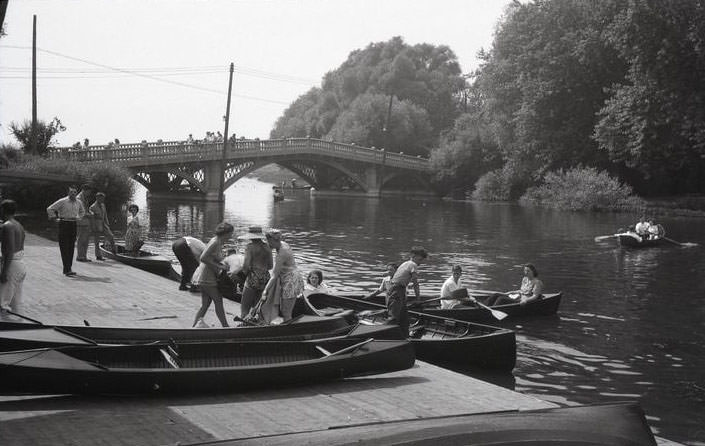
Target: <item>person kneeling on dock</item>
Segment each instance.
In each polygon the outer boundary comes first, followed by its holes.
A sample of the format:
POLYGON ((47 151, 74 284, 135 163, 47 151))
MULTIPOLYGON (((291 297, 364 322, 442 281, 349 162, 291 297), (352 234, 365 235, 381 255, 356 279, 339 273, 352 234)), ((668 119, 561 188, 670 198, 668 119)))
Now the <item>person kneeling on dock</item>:
POLYGON ((418 280, 418 267, 428 256, 427 251, 422 247, 412 247, 410 259, 399 266, 393 276, 391 281, 391 285, 387 293, 387 310, 389 317, 386 323, 399 325, 403 333, 408 334, 409 330, 409 324, 407 306, 406 289, 410 282, 412 284, 417 301, 420 296, 418 280))

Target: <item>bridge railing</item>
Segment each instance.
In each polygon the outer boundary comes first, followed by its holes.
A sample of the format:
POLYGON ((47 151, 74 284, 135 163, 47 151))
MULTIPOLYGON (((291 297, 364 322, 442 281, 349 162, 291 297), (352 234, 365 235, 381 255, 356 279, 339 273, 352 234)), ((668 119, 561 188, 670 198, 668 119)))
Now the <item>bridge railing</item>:
MULTIPOLYGON (((345 159, 417 170, 425 170, 429 168, 427 159, 360 146, 310 138, 289 138, 285 139, 261 140, 239 140, 229 143, 226 158, 237 158, 288 155, 295 153, 333 156, 345 159)), ((49 158, 59 158, 84 162, 109 161, 127 165, 152 164, 156 162, 186 162, 216 160, 222 157, 223 142, 193 142, 174 141, 170 142, 161 142, 130 144, 111 146, 67 147, 50 149, 49 158)))

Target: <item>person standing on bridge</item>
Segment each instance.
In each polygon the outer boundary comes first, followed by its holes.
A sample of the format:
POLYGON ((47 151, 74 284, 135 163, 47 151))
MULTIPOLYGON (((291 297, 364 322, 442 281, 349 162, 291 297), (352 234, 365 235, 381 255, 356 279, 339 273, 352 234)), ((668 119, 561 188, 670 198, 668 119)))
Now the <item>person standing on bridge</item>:
POLYGON ((68 189, 68 195, 56 201, 47 208, 47 212, 50 219, 58 221, 58 239, 61 255, 63 267, 63 274, 69 277, 77 275, 72 270, 72 266, 77 230, 77 221, 83 218, 86 213, 85 207, 81 201, 77 199, 77 188, 71 185, 68 189))

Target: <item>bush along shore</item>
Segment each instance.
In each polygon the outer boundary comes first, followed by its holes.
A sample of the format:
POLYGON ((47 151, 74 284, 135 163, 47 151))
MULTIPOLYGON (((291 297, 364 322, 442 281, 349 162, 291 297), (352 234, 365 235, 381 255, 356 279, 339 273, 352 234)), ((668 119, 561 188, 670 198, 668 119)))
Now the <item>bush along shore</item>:
MULTIPOLYGON (((133 197, 134 183, 128 170, 110 163, 81 163, 55 159, 47 159, 40 156, 27 154, 13 148, 5 147, 0 150, 0 168, 11 170, 15 172, 26 172, 38 175, 47 174, 58 174, 74 178, 76 186, 90 185, 95 191, 101 191, 105 193, 107 206, 114 209, 119 208, 133 197)), ((43 210, 58 198, 66 195, 67 184, 54 183, 50 184, 18 184, 6 184, 2 191, 2 197, 14 199, 23 211, 43 210)))

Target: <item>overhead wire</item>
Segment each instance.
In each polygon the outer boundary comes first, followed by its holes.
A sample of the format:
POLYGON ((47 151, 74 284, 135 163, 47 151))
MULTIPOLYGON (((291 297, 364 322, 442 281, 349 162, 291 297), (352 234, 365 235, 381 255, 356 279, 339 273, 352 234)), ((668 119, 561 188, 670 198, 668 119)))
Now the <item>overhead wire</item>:
MULTIPOLYGON (((165 78, 163 77, 211 74, 219 74, 227 72, 224 67, 216 66, 176 67, 127 68, 115 67, 81 58, 38 47, 37 50, 45 53, 94 66, 99 67, 101 70, 80 68, 41 68, 37 70, 42 79, 94 79, 115 78, 115 74, 135 76, 179 86, 221 95, 226 95, 224 91, 200 86, 165 78), (57 76, 48 76, 44 74, 53 74, 57 76)), ((252 68, 238 66, 234 69, 238 74, 277 81, 310 85, 316 82, 309 79, 264 71, 252 68)), ((21 67, 0 67, 0 79, 22 79, 29 78, 29 75, 20 75, 28 69, 21 67)), ((287 102, 247 95, 233 93, 233 96, 252 100, 285 105, 290 105, 287 102)), ((0 45, 0 48, 31 49, 29 46, 0 45)))

